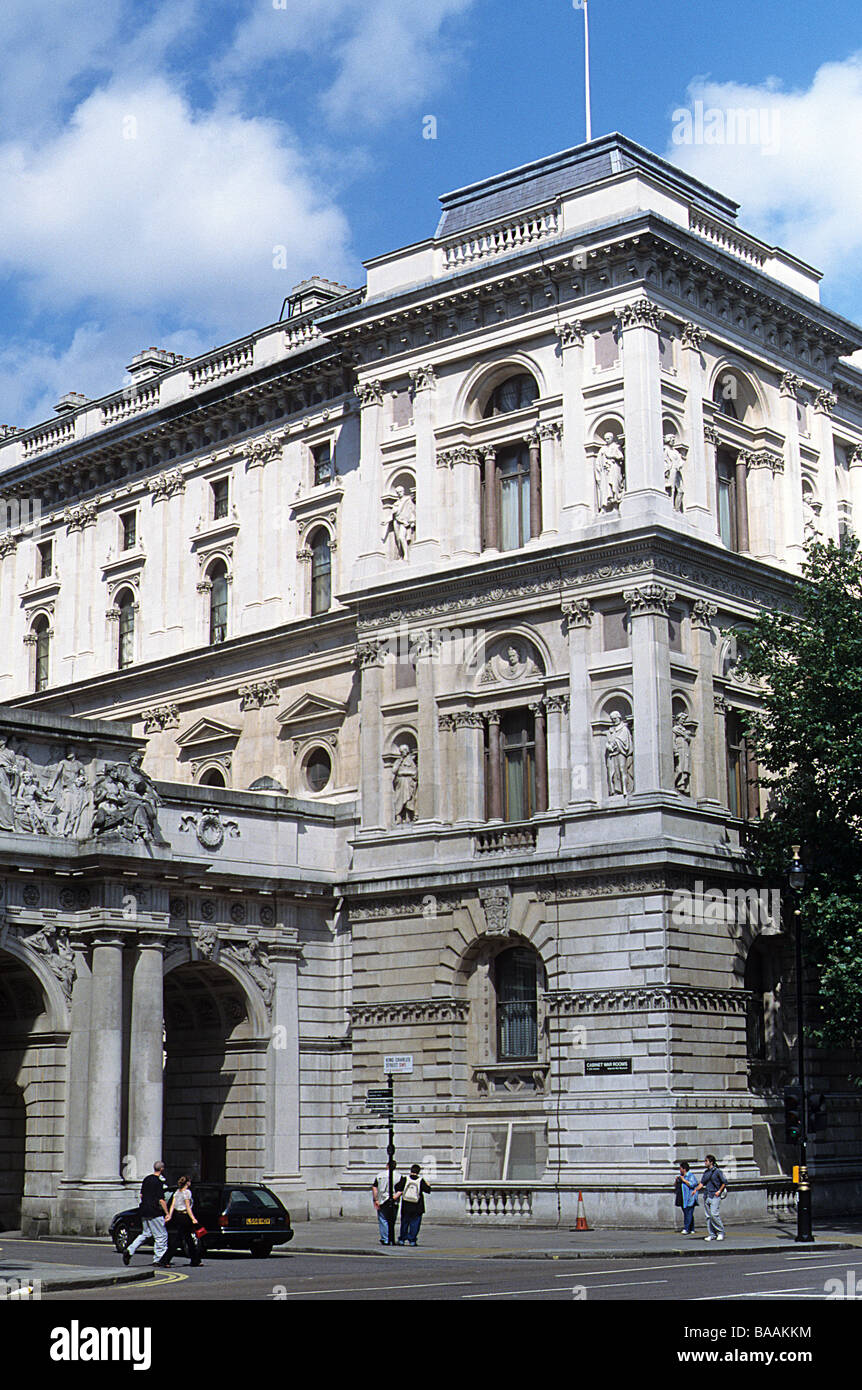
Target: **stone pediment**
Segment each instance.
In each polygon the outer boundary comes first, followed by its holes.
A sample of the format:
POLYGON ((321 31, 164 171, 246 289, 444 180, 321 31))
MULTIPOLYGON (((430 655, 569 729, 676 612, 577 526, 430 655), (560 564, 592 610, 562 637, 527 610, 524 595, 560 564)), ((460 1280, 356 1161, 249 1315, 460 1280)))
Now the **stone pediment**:
POLYGON ((240 733, 240 729, 210 718, 202 718, 182 734, 177 737, 176 742, 180 748, 192 748, 202 744, 238 740, 240 733))
POLYGON ((289 727, 314 722, 323 722, 329 720, 343 720, 347 712, 347 705, 317 694, 306 694, 300 697, 277 716, 277 723, 283 727, 289 727))

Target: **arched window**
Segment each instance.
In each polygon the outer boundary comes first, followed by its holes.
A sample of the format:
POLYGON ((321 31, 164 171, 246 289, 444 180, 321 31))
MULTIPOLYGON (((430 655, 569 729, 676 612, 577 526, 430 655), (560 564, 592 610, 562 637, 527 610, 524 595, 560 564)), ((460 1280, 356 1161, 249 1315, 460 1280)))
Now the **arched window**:
POLYGON ((485 419, 526 408, 538 398, 539 390, 536 380, 531 374, 525 372, 512 375, 499 384, 491 393, 483 413, 485 419))
POLYGON ((320 793, 328 784, 332 775, 332 760, 327 750, 321 747, 315 747, 307 758, 305 764, 305 776, 308 787, 313 793, 320 793))
POLYGON ((131 666, 134 661, 135 605, 133 591, 126 589, 118 597, 116 603, 119 613, 118 636, 118 668, 122 670, 131 666))
POLYGON ((497 1059, 501 1062, 538 1059, 538 958, 533 950, 523 947, 514 947, 499 954, 494 961, 494 976, 497 1010, 497 1059))
POLYGON ((36 693, 47 689, 49 677, 50 637, 49 621, 44 615, 40 615, 33 624, 32 631, 36 638, 35 647, 35 664, 34 689, 36 693))
POLYGON ((228 603, 228 576, 226 564, 222 560, 218 560, 209 568, 208 577, 211 585, 210 594, 210 645, 222 644, 226 639, 227 635, 228 603))
POLYGON ((321 614, 330 610, 332 593, 331 580, 331 544, 328 532, 320 527, 310 539, 309 547, 311 552, 311 615, 321 614))
POLYGON ((204 773, 200 778, 199 785, 220 788, 226 788, 226 782, 224 774, 218 768, 211 768, 204 773))

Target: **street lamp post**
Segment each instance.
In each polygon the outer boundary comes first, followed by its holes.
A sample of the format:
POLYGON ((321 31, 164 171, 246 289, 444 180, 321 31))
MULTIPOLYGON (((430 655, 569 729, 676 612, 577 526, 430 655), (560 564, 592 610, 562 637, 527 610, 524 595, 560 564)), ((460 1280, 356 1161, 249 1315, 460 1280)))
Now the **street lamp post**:
POLYGON ((796 991, 798 1076, 801 1099, 800 1157, 797 1212, 797 1228, 796 1243, 813 1243, 811 1204, 811 1189, 807 1169, 807 1138, 808 1110, 805 1067, 804 1040, 804 1009, 802 931, 800 900, 807 878, 806 870, 800 859, 800 846, 794 844, 792 848, 794 856, 788 870, 788 879, 794 898, 796 991))

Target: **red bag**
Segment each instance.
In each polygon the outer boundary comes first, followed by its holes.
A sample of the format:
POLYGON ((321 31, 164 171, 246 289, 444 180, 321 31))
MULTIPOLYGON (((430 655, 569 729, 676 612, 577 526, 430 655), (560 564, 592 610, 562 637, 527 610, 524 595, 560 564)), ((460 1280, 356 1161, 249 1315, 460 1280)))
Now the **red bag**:
POLYGON ((205 1236, 206 1232, 206 1228, 202 1226, 195 1228, 194 1233, 197 1239, 201 1239, 205 1236))

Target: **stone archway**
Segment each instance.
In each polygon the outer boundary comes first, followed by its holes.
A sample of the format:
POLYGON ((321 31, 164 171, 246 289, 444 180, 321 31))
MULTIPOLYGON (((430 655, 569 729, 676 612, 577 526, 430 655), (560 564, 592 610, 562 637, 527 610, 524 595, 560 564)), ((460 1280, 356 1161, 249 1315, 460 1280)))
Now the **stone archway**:
POLYGON ((59 1041, 53 1028, 51 1002, 38 977, 19 957, 0 949, 0 1230, 17 1229, 34 1217, 44 1217, 47 1224, 57 1178, 62 1169, 64 1137, 62 1128, 65 1072, 65 1040, 59 1041))
POLYGON ((164 1066, 164 1157, 170 1173, 182 1171, 201 1181, 258 1181, 265 1167, 265 1109, 268 1036, 260 1037, 255 1011, 238 979, 224 968, 207 960, 182 963, 166 972, 164 986, 165 1051, 164 1066))

